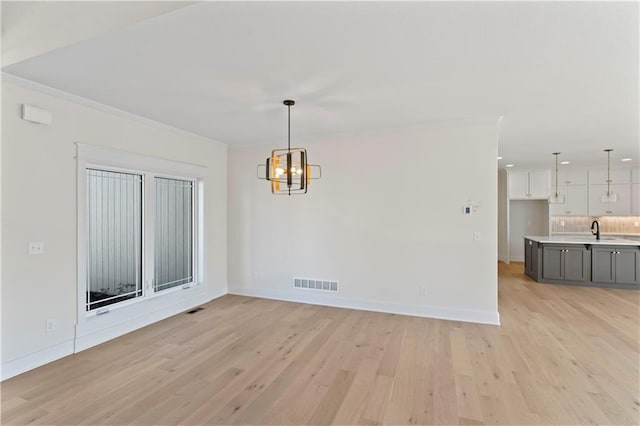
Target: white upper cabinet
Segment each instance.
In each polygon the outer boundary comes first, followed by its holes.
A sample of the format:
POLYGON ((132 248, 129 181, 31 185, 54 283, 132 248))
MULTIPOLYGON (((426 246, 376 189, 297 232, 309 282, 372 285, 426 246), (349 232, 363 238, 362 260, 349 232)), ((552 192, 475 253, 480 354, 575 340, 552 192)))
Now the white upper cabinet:
MULTIPOLYGON (((557 203, 549 204, 549 211, 551 216, 586 216, 588 212, 588 204, 587 199, 588 189, 587 185, 560 185, 558 188, 558 193, 564 197, 565 201, 564 203, 557 203)), ((555 193, 555 188, 552 188, 552 193, 555 193)))
POLYGON ((640 183, 633 183, 632 182, 631 187, 632 195, 631 193, 632 206, 631 210, 632 210, 631 214, 635 216, 640 216, 640 183))
MULTIPOLYGON (((559 178, 558 192, 565 197, 565 204, 549 204, 549 215, 554 216, 619 216, 640 215, 640 169, 636 168, 632 169, 628 167, 620 167, 610 170, 611 188, 618 196, 618 201, 614 203, 605 203, 601 202, 602 195, 607 191, 607 168, 601 168, 592 170, 560 169, 559 178)), ((555 172, 551 177, 551 193, 555 192, 555 172)))
POLYGON ((531 171, 514 171, 508 173, 508 177, 509 199, 545 199, 549 197, 550 181, 550 171, 546 170, 533 170, 531 171))
POLYGON ((545 199, 549 197, 550 193, 550 172, 546 170, 542 170, 538 171, 533 171, 529 172, 529 190, 530 198, 545 199))
MULTIPOLYGON (((585 185, 588 183, 587 178, 587 170, 574 170, 560 169, 559 174, 559 185, 585 185)), ((553 187, 555 184, 555 173, 552 173, 552 178, 551 182, 553 187)))
POLYGON ((631 184, 611 184, 611 190, 617 194, 617 202, 613 203, 605 203, 601 202, 601 197, 607 190, 607 185, 596 184, 598 185, 589 184, 589 207, 588 214, 592 216, 626 216, 631 214, 631 184))
MULTIPOLYGON (((621 169, 612 169, 610 175, 613 184, 626 184, 630 183, 631 177, 631 170, 627 168, 623 168, 621 169)), ((601 169, 599 170, 590 170, 588 173, 589 185, 603 184, 607 185, 607 169, 601 169)))
POLYGON ((528 184, 529 173, 517 171, 518 172, 508 172, 508 189, 510 199, 528 199, 529 189, 529 182, 528 184))

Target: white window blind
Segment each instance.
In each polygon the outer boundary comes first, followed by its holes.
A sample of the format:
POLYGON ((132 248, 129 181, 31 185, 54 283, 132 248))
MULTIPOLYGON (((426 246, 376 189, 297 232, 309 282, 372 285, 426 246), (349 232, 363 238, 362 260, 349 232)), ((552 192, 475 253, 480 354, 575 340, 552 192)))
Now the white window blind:
POLYGON ((192 181, 155 177, 155 183, 156 191, 154 253, 155 259, 154 263, 155 271, 154 290, 160 291, 193 282, 193 202, 194 186, 192 181))
POLYGON ((143 292, 142 279, 142 190, 143 180, 141 175, 93 169, 87 169, 87 230, 88 234, 86 310, 89 311, 109 305, 142 296, 143 292))

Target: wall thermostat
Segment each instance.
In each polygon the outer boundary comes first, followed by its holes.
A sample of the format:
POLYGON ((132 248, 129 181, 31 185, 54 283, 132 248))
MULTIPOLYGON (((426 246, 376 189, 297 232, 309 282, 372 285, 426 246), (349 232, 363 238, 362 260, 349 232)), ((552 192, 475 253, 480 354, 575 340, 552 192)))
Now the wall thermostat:
POLYGON ((477 212, 478 210, 478 205, 475 201, 469 200, 465 206, 463 207, 463 211, 464 215, 470 215, 477 212))

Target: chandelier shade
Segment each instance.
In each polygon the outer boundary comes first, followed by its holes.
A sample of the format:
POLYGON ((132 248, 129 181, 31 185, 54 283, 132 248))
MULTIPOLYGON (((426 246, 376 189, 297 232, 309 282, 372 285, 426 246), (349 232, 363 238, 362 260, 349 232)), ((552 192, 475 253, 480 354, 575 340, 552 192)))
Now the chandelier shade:
POLYGON ((321 167, 318 165, 309 164, 306 148, 291 148, 290 143, 290 107, 296 103, 292 100, 286 100, 282 103, 288 107, 288 144, 287 148, 272 150, 271 155, 265 160, 265 164, 258 165, 258 178, 270 181, 271 185, 271 192, 276 195, 293 195, 306 194, 311 181, 312 180, 321 178, 321 167))

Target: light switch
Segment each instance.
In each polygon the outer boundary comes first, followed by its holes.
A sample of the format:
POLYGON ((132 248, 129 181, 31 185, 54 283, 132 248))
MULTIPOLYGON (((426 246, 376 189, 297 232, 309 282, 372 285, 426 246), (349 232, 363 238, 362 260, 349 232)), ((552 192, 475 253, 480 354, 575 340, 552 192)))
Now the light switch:
POLYGON ((28 247, 28 254, 30 255, 34 255, 43 254, 44 252, 44 242, 29 242, 28 247))
POLYGON ((475 241, 477 241, 481 240, 481 233, 479 232, 474 232, 473 237, 475 241))

